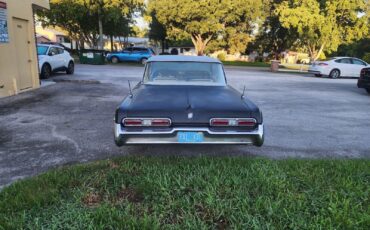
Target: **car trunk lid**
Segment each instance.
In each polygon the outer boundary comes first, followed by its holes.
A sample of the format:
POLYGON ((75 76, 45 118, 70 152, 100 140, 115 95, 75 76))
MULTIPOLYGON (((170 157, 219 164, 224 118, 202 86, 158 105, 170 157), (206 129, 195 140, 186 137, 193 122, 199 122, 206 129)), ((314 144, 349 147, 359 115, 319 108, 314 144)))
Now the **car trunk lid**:
POLYGON ((177 86, 143 85, 135 91, 131 104, 126 112, 128 117, 144 117, 171 118, 173 126, 192 125, 208 125, 211 118, 228 118, 249 117, 248 107, 241 98, 240 93, 228 86, 177 86))

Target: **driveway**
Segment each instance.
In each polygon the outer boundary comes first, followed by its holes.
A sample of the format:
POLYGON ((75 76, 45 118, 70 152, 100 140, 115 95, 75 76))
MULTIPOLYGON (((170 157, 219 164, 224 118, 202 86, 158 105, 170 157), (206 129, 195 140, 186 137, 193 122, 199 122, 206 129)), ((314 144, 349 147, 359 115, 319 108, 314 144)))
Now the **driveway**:
POLYGON ((49 85, 33 91, 26 92, 16 96, 0 99, 0 188, 18 179, 38 174, 56 166, 126 155, 172 155, 195 156, 203 155, 214 156, 262 156, 279 159, 286 158, 370 158, 370 118, 370 96, 363 90, 356 88, 356 79, 337 79, 317 78, 303 74, 281 73, 271 73, 260 68, 226 67, 229 83, 239 90, 246 86, 246 94, 263 110, 266 130, 265 145, 261 148, 250 146, 133 146, 118 148, 113 143, 113 117, 115 108, 128 92, 127 81, 138 82, 141 78, 143 67, 131 65, 109 65, 101 66, 77 65, 75 75, 70 76, 58 74, 50 79, 49 85))

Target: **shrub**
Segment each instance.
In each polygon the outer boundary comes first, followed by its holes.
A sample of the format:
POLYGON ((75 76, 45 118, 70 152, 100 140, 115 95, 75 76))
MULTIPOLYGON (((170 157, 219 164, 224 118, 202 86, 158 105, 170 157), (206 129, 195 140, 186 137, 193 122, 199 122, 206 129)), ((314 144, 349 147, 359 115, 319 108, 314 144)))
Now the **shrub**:
POLYGON ((362 59, 368 63, 370 63, 370 53, 368 52, 369 53, 365 53, 362 59))
POLYGON ((222 52, 218 54, 217 57, 220 61, 225 61, 226 59, 226 54, 223 52, 222 52))

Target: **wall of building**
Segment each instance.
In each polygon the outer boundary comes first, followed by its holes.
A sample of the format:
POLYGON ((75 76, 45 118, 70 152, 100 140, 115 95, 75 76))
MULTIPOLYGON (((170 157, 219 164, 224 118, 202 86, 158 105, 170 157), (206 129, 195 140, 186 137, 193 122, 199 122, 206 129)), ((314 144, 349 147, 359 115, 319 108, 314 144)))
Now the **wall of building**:
POLYGON ((39 81, 38 66, 35 36, 33 10, 35 8, 49 8, 49 0, 0 0, 0 2, 5 2, 7 6, 7 20, 9 41, 6 43, 0 43, 0 97, 2 97, 16 94, 23 91, 39 87, 39 81), (22 30, 27 32, 24 38, 20 38, 19 34, 16 30, 18 26, 20 28, 23 26, 27 27, 22 30), (24 47, 26 47, 24 51, 19 52, 19 47, 24 47), (27 44, 23 44, 23 39, 26 39, 27 44), (22 40, 22 44, 18 44, 21 40, 22 40), (21 22, 21 26, 18 22, 21 22))

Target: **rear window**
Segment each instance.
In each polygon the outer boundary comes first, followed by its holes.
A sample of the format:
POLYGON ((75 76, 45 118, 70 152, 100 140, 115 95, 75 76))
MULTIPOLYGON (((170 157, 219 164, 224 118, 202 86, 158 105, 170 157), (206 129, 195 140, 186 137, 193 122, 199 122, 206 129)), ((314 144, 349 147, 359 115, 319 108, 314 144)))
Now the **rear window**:
POLYGON ((211 85, 218 86, 226 84, 224 73, 221 63, 194 62, 182 62, 170 61, 168 62, 151 62, 147 64, 146 69, 144 75, 144 84, 172 85, 211 85))
POLYGON ((335 62, 345 64, 352 64, 351 60, 348 58, 343 58, 341 59, 335 60, 335 62))

